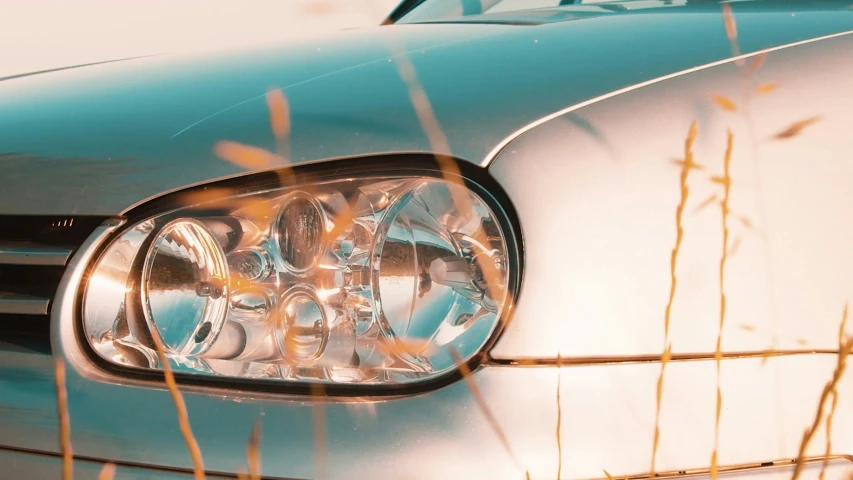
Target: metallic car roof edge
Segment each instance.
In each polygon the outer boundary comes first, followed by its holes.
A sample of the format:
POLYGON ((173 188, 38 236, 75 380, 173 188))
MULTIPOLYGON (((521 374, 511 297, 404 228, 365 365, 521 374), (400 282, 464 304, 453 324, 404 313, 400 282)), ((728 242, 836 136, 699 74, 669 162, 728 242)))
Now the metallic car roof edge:
POLYGON ((788 48, 843 36, 853 34, 853 30, 846 31, 808 39, 755 51, 737 56, 730 57, 669 74, 622 88, 564 108, 532 122, 517 130, 508 136, 490 151, 480 164, 481 167, 488 168, 498 155, 513 141, 525 133, 547 122, 584 107, 622 94, 677 77, 759 55, 788 48))

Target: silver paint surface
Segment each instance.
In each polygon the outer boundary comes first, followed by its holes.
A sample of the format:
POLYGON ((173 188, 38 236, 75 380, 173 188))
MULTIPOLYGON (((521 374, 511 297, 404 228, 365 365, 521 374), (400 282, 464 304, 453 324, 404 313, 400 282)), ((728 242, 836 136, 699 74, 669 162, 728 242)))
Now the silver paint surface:
POLYGON ((594 103, 537 127, 508 145, 489 170, 502 183, 518 212, 525 241, 525 278, 512 322, 492 352, 497 359, 657 355, 663 350, 664 311, 669 297, 671 250, 675 241, 675 211, 680 199, 679 167, 671 162, 683 157, 684 143, 692 120, 699 124, 694 157, 705 169, 693 171, 688 182, 690 191, 684 215, 684 238, 676 272, 678 280, 671 320, 672 353, 714 353, 719 325, 719 266, 722 239, 719 202, 700 206, 720 190, 709 178, 721 175, 727 128, 733 131, 731 210, 727 273, 727 304, 722 351, 763 351, 767 349, 838 349, 838 327, 853 281, 853 219, 845 213, 853 202, 848 182, 853 175, 847 132, 851 117, 849 86, 853 64, 847 60, 853 48, 853 37, 848 35, 770 53, 758 73, 758 83, 778 82, 775 92, 754 96, 749 106, 741 98, 741 73, 736 64, 724 64, 594 103), (752 129, 742 114, 725 111, 710 100, 710 95, 723 95, 750 112, 752 129), (781 140, 772 137, 795 123, 815 116, 820 119, 793 138, 781 140), (535 160, 542 168, 527 167, 535 160))

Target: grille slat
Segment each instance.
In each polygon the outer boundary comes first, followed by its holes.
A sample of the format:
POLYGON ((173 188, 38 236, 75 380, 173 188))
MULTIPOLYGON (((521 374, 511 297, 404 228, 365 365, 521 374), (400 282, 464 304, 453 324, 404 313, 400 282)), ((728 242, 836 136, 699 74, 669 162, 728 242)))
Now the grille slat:
POLYGON ((49 305, 52 298, 36 297, 27 295, 23 295, 9 292, 0 292, 0 314, 35 315, 47 315, 49 310, 49 305))
POLYGON ((41 245, 30 242, 0 242, 0 264, 27 265, 54 266, 65 266, 74 250, 74 247, 65 247, 41 245))
POLYGON ((50 306, 69 259, 76 249, 106 218, 98 217, 0 216, 0 344, 11 344, 50 354, 50 306))

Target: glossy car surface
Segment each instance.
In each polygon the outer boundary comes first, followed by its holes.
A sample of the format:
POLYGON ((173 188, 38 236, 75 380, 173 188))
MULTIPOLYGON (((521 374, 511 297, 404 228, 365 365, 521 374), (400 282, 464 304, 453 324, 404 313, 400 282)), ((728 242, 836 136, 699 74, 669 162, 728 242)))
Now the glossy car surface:
MULTIPOLYGON (((853 12, 842 2, 706 2, 630 1, 588 5, 546 5, 473 15, 417 13, 444 2, 427 0, 424 6, 400 10, 398 22, 289 45, 201 57, 157 56, 0 80, 0 219, 101 217, 98 226, 76 247, 50 305, 50 349, 0 338, 0 465, 0 478, 58 477, 60 464, 53 359, 67 361, 68 406, 77 476, 95 478, 103 461, 115 462, 127 478, 191 475, 193 465, 175 419, 175 405, 161 381, 125 375, 95 364, 78 338, 79 298, 88 264, 113 231, 156 198, 179 190, 285 166, 251 169, 217 158, 212 145, 223 139, 275 150, 265 92, 280 87, 290 105, 290 161, 298 168, 344 158, 351 163, 378 156, 402 164, 417 154, 445 154, 465 163, 463 170, 494 178, 517 217, 523 257, 522 282, 508 323, 470 378, 481 392, 494 424, 463 379, 405 394, 325 397, 188 383, 181 388, 210 475, 234 475, 245 468, 246 441, 260 418, 263 474, 272 478, 598 478, 649 474, 657 412, 661 439, 655 449, 655 471, 706 476, 714 449, 721 467, 735 469, 722 478, 789 478, 806 428, 811 426, 822 390, 839 361, 839 323, 853 284, 853 226, 850 151, 853 12), (693 121, 698 129, 691 151, 702 168, 691 170, 677 269, 678 285, 666 338, 663 323, 670 293, 676 208, 684 200, 679 165, 693 121), (440 152, 423 127, 399 63, 410 62, 448 147, 440 152), (719 204, 728 131, 731 135, 729 221, 724 239, 719 204), (724 326, 720 326, 720 251, 726 251, 724 326), (660 408, 656 404, 662 351, 671 344, 660 408), (718 382, 723 405, 716 421, 718 382)), ((827 478, 842 478, 853 465, 853 380, 839 381, 827 478)), ((811 460, 801 478, 818 478, 828 439, 823 423, 803 454, 811 460)), ((24 321, 4 308, 0 322, 24 321)))

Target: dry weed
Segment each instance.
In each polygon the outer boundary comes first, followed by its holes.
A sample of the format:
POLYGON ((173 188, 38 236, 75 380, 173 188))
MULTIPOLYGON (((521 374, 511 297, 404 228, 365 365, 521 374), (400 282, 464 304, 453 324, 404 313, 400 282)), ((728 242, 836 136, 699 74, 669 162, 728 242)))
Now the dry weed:
MULTIPOLYGON (((732 11, 731 5, 727 3, 722 3, 722 12, 726 34, 730 44, 731 52, 733 57, 739 57, 741 53, 738 40, 738 36, 736 23, 734 15, 732 11)), ((743 66, 743 60, 739 58, 736 62, 738 66, 743 66)))
MULTIPOLYGON (((328 445, 325 404, 322 400, 314 401, 312 407, 312 418, 314 433, 314 447, 315 475, 318 480, 329 478, 327 470, 328 445)), ((325 397, 325 387, 321 384, 311 384, 311 396, 321 397, 325 397)))
MULTIPOLYGON (((795 464, 795 470, 791 480, 797 480, 800 476, 804 467, 806 454, 809 444, 813 438, 823 419, 824 413, 825 405, 830 395, 837 392, 836 388, 846 369, 848 356, 853 348, 853 338, 849 338, 840 346, 836 366, 830 379, 824 387, 820 396, 816 413, 811 426, 806 429, 803 435, 798 452, 795 464)), ((845 304, 842 320, 842 325, 846 324, 848 313, 848 305, 845 304)), ((828 455, 823 458, 826 463, 828 455)))
MULTIPOLYGON (((819 478, 819 480, 824 480, 826 469, 828 465, 831 454, 832 446, 831 436, 832 432, 833 418, 837 407, 839 394, 837 388, 833 387, 831 391, 832 401, 829 413, 827 416, 825 429, 826 437, 826 447, 822 466, 819 478)), ((846 342, 845 337, 846 324, 848 317, 848 306, 845 305, 839 329, 838 339, 839 349, 839 354, 841 356, 846 342)))
POLYGON ((70 435, 70 420, 68 410, 67 392, 65 384, 66 380, 65 365, 63 359, 57 358, 55 361, 55 382, 57 398, 57 411, 59 423, 59 441, 63 459, 62 470, 62 480, 72 480, 73 476, 73 453, 70 435))
POLYGON ((464 362, 456 350, 451 347, 449 351, 455 362, 460 365, 459 369, 463 379, 472 395, 479 409, 483 414, 495 434, 498 438, 507 453, 518 469, 524 471, 529 477, 529 472, 524 468, 513 450, 507 436, 499 424, 496 418, 487 404, 480 390, 472 376, 472 372, 464 362))
POLYGON ((113 480, 116 470, 116 466, 111 463, 106 463, 102 468, 98 476, 98 480, 113 480))
POLYGON ((183 398, 177 386, 169 361, 165 354, 163 345, 159 335, 155 333, 151 337, 155 346, 165 379, 165 383, 175 405, 179 427, 189 451, 194 467, 194 478, 197 480, 204 480, 205 473, 201 451, 199 446, 192 432, 189 420, 187 409, 183 398))
POLYGON ((820 116, 814 116, 793 123, 773 136, 774 139, 781 140, 793 138, 798 135, 806 128, 820 121, 820 116))
POLYGON ((724 160, 724 175, 714 180, 724 186, 724 191, 721 203, 721 215, 722 245, 719 266, 719 296, 720 306, 718 335, 716 340, 715 359, 717 380, 716 381, 716 402, 714 432, 714 447, 711 457, 710 475, 712 480, 716 480, 718 476, 719 429, 722 407, 721 376, 722 340, 726 311, 725 276, 725 269, 729 251, 728 241, 729 237, 729 226, 728 221, 730 210, 729 206, 731 187, 731 160, 733 144, 733 135, 730 129, 727 133, 727 145, 724 160))
POLYGON ((716 94, 711 95, 711 100, 716 104, 727 111, 734 112, 738 111, 736 104, 732 100, 727 97, 716 94))
POLYGON ((257 420, 252 429, 247 447, 247 458, 249 470, 250 480, 260 480, 261 476, 260 450, 261 432, 261 424, 260 420, 257 420))
POLYGON ((755 93, 760 94, 766 94, 772 92, 780 85, 776 82, 771 82, 760 85, 755 89, 755 93))
POLYGON ((690 172, 699 167, 694 158, 693 149, 698 130, 697 123, 693 122, 689 130, 684 146, 684 159, 680 161, 681 171, 679 179, 680 199, 675 214, 675 222, 676 236, 674 245, 671 252, 670 265, 670 289, 664 316, 664 351, 661 357, 661 368, 657 382, 656 395, 656 408, 651 460, 650 475, 654 475, 656 457, 660 434, 660 417, 665 370, 671 354, 671 345, 669 337, 671 318, 671 313, 675 298, 677 287, 677 262, 684 236, 682 220, 689 196, 689 190, 688 181, 690 172))
POLYGON ((561 395, 561 358, 559 352, 557 355, 557 377, 556 400, 557 411, 556 430, 556 438, 558 454, 557 477, 556 475, 557 480, 560 480, 562 473, 562 445, 561 434, 562 418, 561 395))

